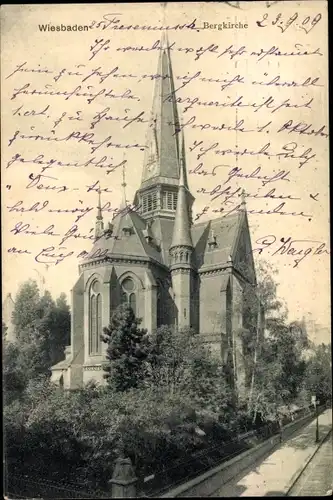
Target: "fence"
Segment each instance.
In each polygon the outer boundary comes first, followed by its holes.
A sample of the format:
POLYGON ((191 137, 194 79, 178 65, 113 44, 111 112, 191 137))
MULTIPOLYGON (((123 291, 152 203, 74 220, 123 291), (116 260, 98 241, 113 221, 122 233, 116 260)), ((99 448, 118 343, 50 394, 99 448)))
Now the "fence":
POLYGON ((99 491, 89 491, 84 487, 77 483, 65 483, 38 477, 14 474, 9 477, 10 481, 6 488, 8 497, 12 499, 25 498, 77 498, 97 498, 108 498, 112 495, 99 491))

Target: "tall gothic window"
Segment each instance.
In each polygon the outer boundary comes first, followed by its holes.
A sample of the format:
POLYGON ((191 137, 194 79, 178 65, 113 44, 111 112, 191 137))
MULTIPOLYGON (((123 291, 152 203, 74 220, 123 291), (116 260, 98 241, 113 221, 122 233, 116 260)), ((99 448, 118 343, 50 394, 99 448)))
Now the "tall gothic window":
POLYGON ((133 280, 133 279, 128 277, 123 281, 121 285, 122 289, 121 300, 122 303, 127 303, 132 309, 134 314, 136 315, 136 301, 135 284, 133 280))
POLYGON ((102 287, 100 282, 96 280, 92 284, 90 288, 89 307, 89 354, 93 355, 97 355, 101 353, 101 344, 102 322, 102 287))

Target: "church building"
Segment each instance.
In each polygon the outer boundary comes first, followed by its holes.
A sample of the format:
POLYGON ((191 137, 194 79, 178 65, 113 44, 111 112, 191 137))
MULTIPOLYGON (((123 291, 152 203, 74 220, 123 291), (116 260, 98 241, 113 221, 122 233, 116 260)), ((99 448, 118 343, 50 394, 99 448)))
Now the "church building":
POLYGON ((104 224, 100 200, 95 224, 97 240, 89 254, 79 266, 79 277, 72 290, 71 345, 66 348, 66 359, 52 367, 52 380, 65 388, 77 388, 92 380, 103 383, 103 366, 107 346, 99 339, 104 327, 108 326, 113 312, 121 302, 127 302, 142 321, 141 325, 150 332, 162 325, 174 325, 179 328, 192 327, 214 353, 232 366, 236 386, 243 387, 245 374, 241 336, 244 320, 242 305, 244 284, 249 283, 255 288, 256 280, 245 202, 242 209, 234 214, 195 224, 191 221, 194 198, 189 189, 184 134, 180 129, 169 47, 165 35, 160 53, 157 74, 170 77, 156 79, 151 119, 149 126, 141 182, 135 194, 133 208, 126 205, 126 198, 111 224, 104 224))

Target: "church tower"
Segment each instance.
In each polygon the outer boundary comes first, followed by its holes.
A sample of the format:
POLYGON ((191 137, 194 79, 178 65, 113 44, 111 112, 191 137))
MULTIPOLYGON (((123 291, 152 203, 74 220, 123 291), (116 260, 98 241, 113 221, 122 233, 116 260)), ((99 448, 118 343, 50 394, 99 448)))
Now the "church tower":
MULTIPOLYGON (((184 155, 184 141, 183 136, 180 132, 180 122, 177 108, 175 87, 174 83, 169 44, 167 35, 164 31, 161 38, 161 46, 155 83, 152 111, 146 138, 146 147, 141 184, 134 197, 134 205, 140 207, 138 211, 142 219, 146 220, 151 231, 154 235, 156 243, 160 247, 162 260, 167 264, 170 258, 169 252, 177 206, 178 190, 180 175, 180 157, 184 155)), ((183 182, 191 221, 191 212, 194 199, 188 188, 186 171, 184 172, 183 182)))
POLYGON ((193 244, 191 234, 191 222, 187 198, 187 191, 185 185, 186 172, 185 157, 182 151, 181 157, 180 174, 177 204, 172 241, 170 248, 170 253, 171 259, 170 266, 176 311, 177 324, 179 328, 190 327, 192 323, 191 319, 192 306, 191 308, 193 272, 192 265, 193 244))

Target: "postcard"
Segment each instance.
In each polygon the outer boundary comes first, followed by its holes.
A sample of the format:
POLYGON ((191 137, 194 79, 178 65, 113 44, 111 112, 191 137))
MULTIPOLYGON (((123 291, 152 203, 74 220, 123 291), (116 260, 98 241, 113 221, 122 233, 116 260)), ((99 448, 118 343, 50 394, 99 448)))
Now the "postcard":
POLYGON ((332 452, 329 205, 328 44, 327 2, 323 0, 294 1, 5 5, 1 6, 1 125, 2 257, 6 494, 10 498, 91 498, 158 496, 195 496, 322 495, 331 490, 332 452), (320 484, 312 479, 318 472, 320 484))

